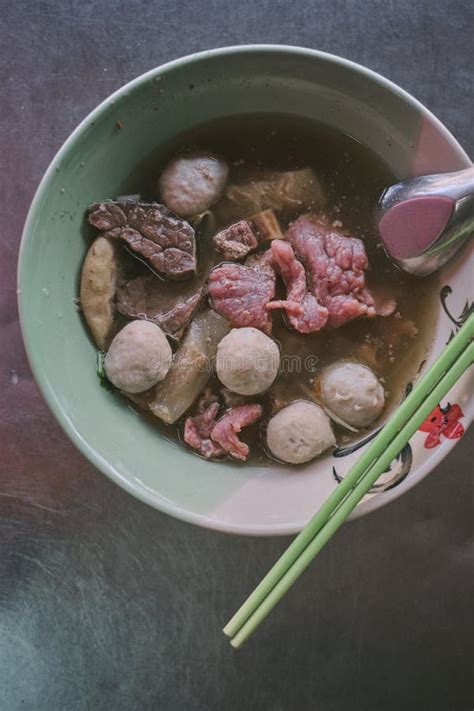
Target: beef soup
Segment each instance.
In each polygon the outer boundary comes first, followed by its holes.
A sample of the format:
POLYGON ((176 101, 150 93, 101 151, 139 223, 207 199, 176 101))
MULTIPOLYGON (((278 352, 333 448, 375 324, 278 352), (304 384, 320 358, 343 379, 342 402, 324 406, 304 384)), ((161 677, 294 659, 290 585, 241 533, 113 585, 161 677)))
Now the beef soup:
POLYGON ((372 215, 382 190, 398 180, 372 152, 345 134, 297 118, 260 115, 224 119, 195 128, 148 158, 125 183, 123 197, 100 196, 87 215, 95 233, 83 266, 80 297, 83 314, 99 351, 100 374, 168 435, 204 458, 301 464, 357 437, 376 425, 402 397, 408 384, 416 377, 430 347, 436 322, 436 277, 416 278, 399 271, 387 258, 377 238, 372 215))

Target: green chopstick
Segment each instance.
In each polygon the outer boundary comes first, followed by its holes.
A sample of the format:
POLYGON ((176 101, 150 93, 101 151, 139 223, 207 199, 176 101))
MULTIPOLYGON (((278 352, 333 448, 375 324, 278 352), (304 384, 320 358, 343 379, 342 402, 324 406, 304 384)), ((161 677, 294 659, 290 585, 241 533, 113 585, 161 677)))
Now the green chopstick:
POLYGON ((231 640, 231 645, 237 648, 244 642, 269 613, 337 530, 388 465, 418 428, 419 424, 424 420, 466 369, 474 360, 474 344, 471 344, 430 394, 418 411, 409 421, 349 495, 347 496, 306 548, 274 586, 268 594, 231 640))
POLYGON ((289 547, 226 626, 223 631, 232 638, 231 644, 237 648, 264 618, 319 551, 384 470, 397 455, 421 423, 473 360, 474 346, 467 348, 474 333, 474 314, 466 322, 433 365, 420 381, 373 441, 371 445, 361 457, 308 524, 289 547))

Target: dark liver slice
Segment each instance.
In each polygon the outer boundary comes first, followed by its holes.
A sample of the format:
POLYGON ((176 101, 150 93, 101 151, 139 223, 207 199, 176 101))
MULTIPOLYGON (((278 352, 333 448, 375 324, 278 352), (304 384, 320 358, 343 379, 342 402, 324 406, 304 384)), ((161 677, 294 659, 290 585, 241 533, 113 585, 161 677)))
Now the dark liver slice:
POLYGON ((119 312, 131 318, 149 320, 160 326, 167 335, 179 340, 192 317, 202 297, 204 287, 200 286, 191 288, 187 287, 184 292, 177 293, 175 286, 171 287, 152 275, 138 277, 126 283, 118 288, 116 306, 119 312))
POLYGON ((157 203, 142 203, 130 201, 108 201, 91 205, 89 209, 89 223, 104 232, 110 237, 124 240, 133 251, 145 258, 150 265, 164 276, 171 279, 188 277, 196 272, 196 256, 195 233, 191 226, 164 206, 157 203))

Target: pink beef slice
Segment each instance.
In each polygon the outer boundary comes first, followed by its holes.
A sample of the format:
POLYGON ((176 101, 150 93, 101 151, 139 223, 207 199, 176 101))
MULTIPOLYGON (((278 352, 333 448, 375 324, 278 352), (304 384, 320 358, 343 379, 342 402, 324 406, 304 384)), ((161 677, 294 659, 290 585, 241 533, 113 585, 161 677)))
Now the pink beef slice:
POLYGON ((372 317, 377 315, 372 295, 366 287, 365 271, 368 267, 368 261, 364 246, 361 240, 347 236, 336 230, 307 216, 302 216, 292 223, 285 237, 291 243, 297 255, 303 262, 306 268, 309 289, 318 302, 328 310, 327 326, 339 327, 351 320, 361 316, 372 317))
POLYGON ((224 456, 227 452, 221 445, 211 439, 211 433, 216 425, 216 419, 219 408, 219 403, 215 401, 207 405, 203 411, 192 417, 188 416, 185 421, 184 430, 184 441, 191 447, 204 457, 210 459, 224 456))
POLYGON ((215 235, 213 239, 215 245, 218 251, 222 253, 225 259, 232 260, 237 260, 242 259, 258 246, 258 242, 256 237, 248 222, 242 220, 225 228, 215 235))
POLYGON ((274 269, 260 259, 254 259, 251 264, 225 263, 211 270, 208 281, 208 292, 214 309, 230 322, 233 327, 255 327, 270 335, 272 328, 271 316, 266 307, 275 295, 275 285, 276 277, 274 269))
POLYGON ((196 272, 196 257, 195 234, 191 226, 164 206, 157 203, 142 203, 131 201, 108 201, 91 205, 89 209, 89 222, 110 237, 121 239, 135 252, 143 257, 155 269, 166 277, 173 279, 188 277, 196 272))
POLYGON ((245 461, 249 453, 249 447, 236 436, 243 428, 257 421, 262 415, 262 407, 258 404, 246 404, 229 409, 213 428, 210 435, 213 442, 217 444, 231 456, 237 460, 245 461))
POLYGON ((179 340, 192 317, 202 297, 203 287, 199 286, 187 287, 177 295, 175 285, 168 285, 153 275, 138 277, 119 286, 117 292, 116 307, 119 312, 131 318, 149 320, 159 325, 166 334, 175 339, 179 340))
POLYGON ((321 305, 313 295, 308 291, 305 270, 300 261, 296 259, 293 249, 289 243, 279 239, 273 240, 271 248, 274 263, 279 270, 287 290, 287 299, 267 303, 267 309, 282 308, 286 310, 290 324, 298 331, 302 333, 308 333, 321 330, 327 322, 329 313, 327 308, 321 305))

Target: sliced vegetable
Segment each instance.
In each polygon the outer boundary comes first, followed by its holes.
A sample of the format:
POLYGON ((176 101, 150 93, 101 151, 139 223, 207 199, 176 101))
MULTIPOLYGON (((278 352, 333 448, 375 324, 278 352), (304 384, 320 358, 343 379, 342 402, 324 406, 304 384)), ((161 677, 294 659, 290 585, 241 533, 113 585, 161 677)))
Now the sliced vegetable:
POLYGON ((230 330, 228 321, 210 308, 197 314, 191 323, 186 335, 175 355, 174 361, 165 379, 157 385, 154 394, 150 402, 150 408, 154 415, 169 424, 176 422, 191 406, 204 388, 213 371, 215 356, 218 344, 221 340, 230 330))
POLYGON ((320 182, 311 168, 305 168, 299 170, 267 173, 265 177, 242 184, 229 185, 224 192, 219 208, 232 220, 237 218, 244 219, 256 213, 269 209, 275 210, 292 209, 301 211, 311 208, 315 209, 323 207, 325 201, 323 192, 320 182))
POLYGON ((199 235, 203 235, 206 237, 211 234, 215 232, 216 226, 216 222, 214 214, 211 210, 207 210, 195 215, 188 220, 193 227, 199 235))
POLYGON ((97 351, 96 362, 96 372, 98 377, 100 381, 100 386, 112 393, 115 389, 113 385, 109 380, 105 372, 104 362, 106 353, 103 351, 97 351))
POLYGON ((250 224, 254 227, 260 242, 276 239, 283 239, 283 234, 273 209, 267 209, 251 216, 249 219, 250 224))

